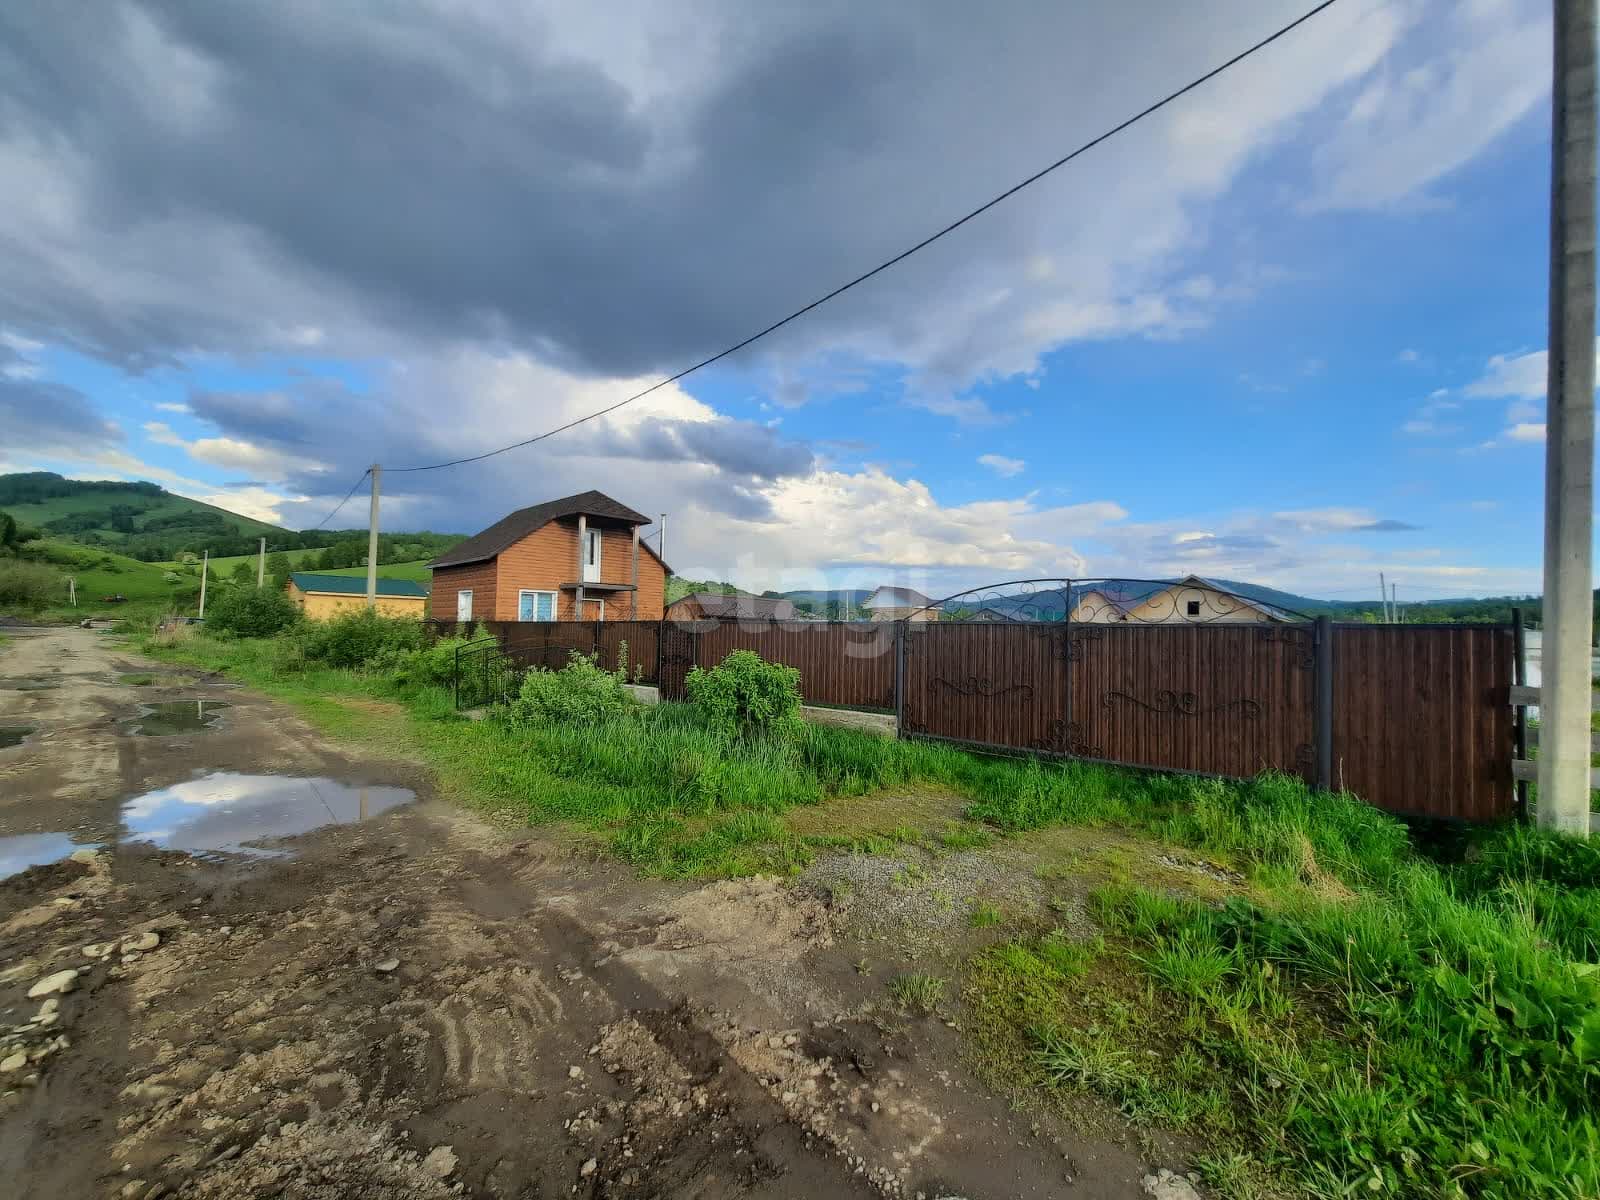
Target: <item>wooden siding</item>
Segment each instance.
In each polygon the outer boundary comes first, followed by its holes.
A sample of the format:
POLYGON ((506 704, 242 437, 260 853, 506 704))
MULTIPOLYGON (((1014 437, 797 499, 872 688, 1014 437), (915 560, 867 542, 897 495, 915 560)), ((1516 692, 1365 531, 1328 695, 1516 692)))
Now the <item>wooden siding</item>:
POLYGON ((492 559, 485 562, 435 570, 432 574, 431 588, 427 611, 431 620, 455 622, 457 615, 457 592, 466 588, 474 591, 472 620, 494 620, 496 564, 492 559))
POLYGON ((1430 626, 1336 626, 1333 647, 1334 689, 1333 782, 1379 807, 1398 812, 1475 821, 1494 820, 1509 815, 1516 804, 1511 770, 1513 714, 1508 702, 1513 666, 1513 633, 1508 627, 1430 626))
MULTIPOLYGON (((556 620, 569 621, 581 618, 574 610, 575 590, 561 587, 579 580, 578 522, 565 519, 551 522, 502 551, 493 561, 435 570, 429 617, 441 621, 454 621, 457 589, 469 586, 474 590, 474 620, 517 621, 520 592, 526 589, 556 593, 556 620)), ((587 601, 605 600, 605 620, 660 619, 664 608, 665 572, 661 562, 647 547, 640 546, 638 594, 627 591, 586 596, 587 601)), ((601 582, 632 584, 632 527, 614 528, 593 520, 590 526, 602 529, 601 582)), ((586 603, 581 620, 593 620, 599 617, 598 604, 586 603)))

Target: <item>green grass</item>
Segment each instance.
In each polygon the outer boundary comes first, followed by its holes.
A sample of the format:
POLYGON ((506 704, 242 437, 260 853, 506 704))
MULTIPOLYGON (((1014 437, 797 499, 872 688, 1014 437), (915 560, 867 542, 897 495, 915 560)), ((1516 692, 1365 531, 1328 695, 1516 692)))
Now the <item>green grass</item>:
POLYGON ((55 539, 45 539, 29 547, 29 557, 36 557, 77 580, 78 605, 69 605, 64 581, 59 601, 52 604, 39 615, 46 622, 76 621, 90 616, 121 617, 137 624, 148 624, 161 615, 183 606, 198 586, 198 577, 174 583, 165 580, 166 568, 104 550, 55 539), (127 598, 123 604, 102 603, 101 597, 120 594, 127 598))
POLYGON ((969 914, 968 922, 971 927, 976 929, 989 928, 1000 925, 1004 919, 1004 915, 998 907, 990 903, 984 902, 975 903, 969 914))
POLYGON ((893 977, 887 985, 890 996, 902 1010, 924 1016, 931 1015, 943 1000, 947 983, 943 978, 921 973, 905 973, 893 977))
MULTIPOLYGON (((940 838, 907 827, 864 835, 795 835, 784 814, 843 796, 928 785, 966 797, 966 816, 1001 836, 1066 824, 1141 830, 1244 872, 1249 895, 1216 902, 1117 880, 1095 894, 1105 939, 1086 942, 1040 927, 979 952, 968 965, 962 1023, 985 1070, 1007 1088, 1063 1104, 1089 1093, 1137 1121, 1190 1134, 1207 1149, 1196 1162, 1218 1194, 1494 1198, 1600 1196, 1600 953, 1600 843, 1565 842, 1517 828, 1483 834, 1458 866, 1441 866, 1414 851, 1402 824, 1349 797, 1311 794, 1300 781, 1271 775, 1239 783, 1140 774, 1086 763, 1047 764, 969 755, 953 748, 808 725, 790 741, 728 741, 710 732, 690 707, 669 704, 584 727, 460 720, 447 692, 349 671, 297 670, 279 642, 229 642, 204 634, 152 652, 212 667, 292 702, 323 730, 422 758, 445 791, 514 822, 564 821, 648 874, 697 878, 799 870, 821 844, 871 852, 911 840, 934 848, 940 838)), ((907 1011, 931 1012, 944 1003, 946 980, 912 973, 890 981, 890 997, 907 1011)), ((963 825, 947 832, 961 848, 982 840, 963 825)), ((980 905, 970 916, 980 929, 1000 914, 980 905)))
POLYGON ((155 683, 157 676, 147 673, 130 673, 119 675, 118 682, 125 685, 139 687, 149 686, 155 683))
MULTIPOLYGON (((431 571, 428 564, 432 559, 422 559, 409 562, 384 564, 380 564, 378 571, 379 577, 411 580, 427 586, 431 584, 431 571)), ((366 566, 339 568, 315 572, 321 574, 366 577, 366 566)))
MULTIPOLYGON (((41 526, 51 520, 83 513, 108 512, 115 505, 127 505, 139 509, 133 525, 141 530, 150 519, 197 513, 220 515, 233 531, 248 536, 269 536, 282 531, 278 528, 196 500, 168 493, 154 497, 129 488, 125 493, 114 490, 86 492, 77 495, 54 497, 35 503, 7 503, 0 506, 22 525, 41 526)), ((108 515, 106 527, 101 531, 109 536, 118 536, 110 528, 108 515)))

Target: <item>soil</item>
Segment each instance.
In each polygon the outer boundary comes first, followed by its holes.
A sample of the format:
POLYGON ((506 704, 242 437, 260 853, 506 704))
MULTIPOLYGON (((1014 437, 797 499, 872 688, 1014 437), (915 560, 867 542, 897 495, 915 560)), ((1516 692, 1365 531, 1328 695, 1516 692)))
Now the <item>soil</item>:
MULTIPOLYGON (((889 1009, 884 984, 908 950, 877 924, 865 936, 823 885, 759 879, 691 886, 638 879, 620 865, 588 857, 556 833, 496 829, 439 795, 422 765, 331 745, 286 707, 208 674, 153 665, 92 630, 18 630, 0 656, 0 674, 57 685, 0 691, 0 721, 36 730, 23 744, 0 751, 0 835, 66 834, 84 850, 0 881, 0 1172, 18 1197, 681 1197, 1138 1197, 1154 1163, 1130 1140, 1092 1140, 986 1092, 963 1060, 958 1003, 933 1018, 908 1018, 889 1009), (193 856, 132 839, 119 814, 124 800, 219 772, 328 778, 357 787, 411 788, 417 802, 274 844, 286 854, 193 856), (215 725, 166 736, 135 735, 141 705, 223 699, 215 725), (27 998, 37 981, 68 968, 81 972, 56 995, 27 998), (117 680, 128 672, 157 672, 156 685, 131 689, 117 680)), ((951 860, 957 901, 995 892, 965 856, 951 860)), ((871 873, 855 872, 851 905, 870 904, 871 873)), ((1002 894, 1012 904, 1040 902, 1032 882, 1002 894)))

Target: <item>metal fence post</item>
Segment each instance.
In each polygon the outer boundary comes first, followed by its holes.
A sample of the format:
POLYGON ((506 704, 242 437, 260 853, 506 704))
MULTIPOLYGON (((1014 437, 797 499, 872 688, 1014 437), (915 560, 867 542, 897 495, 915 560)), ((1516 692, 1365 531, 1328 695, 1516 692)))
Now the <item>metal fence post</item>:
POLYGON ((1071 757, 1073 746, 1072 726, 1073 714, 1072 674, 1073 645, 1072 640, 1072 581, 1068 579, 1065 593, 1064 630, 1063 637, 1064 641, 1063 652, 1065 677, 1063 702, 1064 714, 1063 728, 1064 734, 1063 754, 1071 757))
POLYGON ((1315 685, 1314 710, 1316 788, 1323 791, 1333 791, 1333 654, 1334 626, 1330 616, 1317 617, 1315 628, 1315 685))
POLYGON ((894 682, 896 733, 897 738, 903 737, 904 683, 904 677, 906 650, 906 621, 902 619, 895 622, 895 665, 894 682))
MULTIPOLYGON (((1527 685, 1525 629, 1523 609, 1514 606, 1511 611, 1514 650, 1513 681, 1515 686, 1522 687, 1527 685)), ((1519 705, 1514 708, 1514 757, 1518 760, 1527 760, 1528 724, 1527 709, 1525 705, 1519 705)), ((1526 823, 1529 813, 1529 782, 1525 779, 1518 779, 1515 783, 1517 819, 1526 823)))

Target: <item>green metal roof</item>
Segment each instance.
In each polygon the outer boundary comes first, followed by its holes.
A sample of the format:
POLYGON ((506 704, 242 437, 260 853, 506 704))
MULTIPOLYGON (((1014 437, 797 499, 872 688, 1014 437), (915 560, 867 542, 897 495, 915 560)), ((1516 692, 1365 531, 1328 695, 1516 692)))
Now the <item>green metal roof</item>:
MULTIPOLYGON (((354 576, 297 572, 290 575, 291 582, 303 592, 366 595, 366 576, 354 576)), ((414 581, 381 577, 376 580, 377 595, 390 597, 427 598, 429 591, 414 581)))

